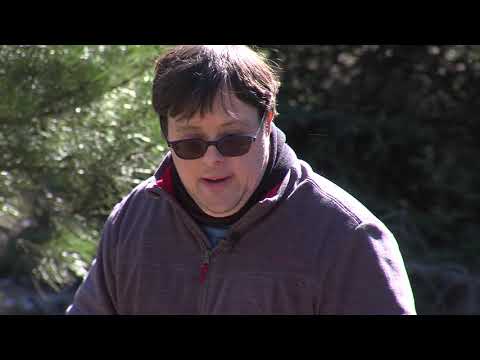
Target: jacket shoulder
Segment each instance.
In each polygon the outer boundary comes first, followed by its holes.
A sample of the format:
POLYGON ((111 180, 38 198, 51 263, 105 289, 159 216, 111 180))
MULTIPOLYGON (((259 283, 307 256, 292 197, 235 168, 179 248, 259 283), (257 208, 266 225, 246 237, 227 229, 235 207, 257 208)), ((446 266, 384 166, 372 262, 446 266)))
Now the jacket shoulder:
MULTIPOLYGON (((155 178, 152 176, 137 185, 114 206, 105 223, 105 228, 110 228, 115 229, 114 234, 121 234, 144 222, 145 218, 154 213, 165 203, 164 197, 162 196, 155 195, 150 191, 155 183, 155 178)), ((118 236, 113 237, 118 239, 118 236)), ((113 241, 111 238, 109 241, 113 241)))
POLYGON ((402 256, 395 237, 383 223, 357 199, 339 186, 322 176, 314 172, 308 164, 302 161, 302 179, 298 187, 299 197, 307 212, 315 214, 315 222, 312 222, 316 229, 314 236, 324 239, 318 244, 316 274, 322 274, 322 282, 330 290, 324 296, 320 312, 328 313, 364 314, 368 313, 387 314, 415 314, 414 300, 402 256))
POLYGON ((313 171, 311 167, 305 162, 300 159, 301 167, 301 176, 297 187, 298 195, 301 199, 303 204, 308 207, 313 211, 327 212, 329 214, 342 218, 354 228, 363 223, 381 222, 369 209, 350 193, 333 182, 313 171))

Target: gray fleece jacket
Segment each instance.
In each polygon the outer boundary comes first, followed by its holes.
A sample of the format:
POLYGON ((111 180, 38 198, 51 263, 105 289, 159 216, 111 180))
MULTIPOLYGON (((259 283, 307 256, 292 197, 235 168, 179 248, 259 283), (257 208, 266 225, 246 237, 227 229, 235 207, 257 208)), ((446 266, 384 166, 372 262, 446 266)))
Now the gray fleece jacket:
POLYGON ((140 184, 116 206, 106 222, 97 255, 86 278, 77 291, 72 304, 67 310, 67 314, 416 314, 414 298, 399 248, 393 235, 380 220, 349 194, 312 170, 308 164, 298 159, 290 148, 295 158, 294 164, 283 181, 230 228, 227 235, 213 251, 209 249, 207 236, 173 197, 171 178, 172 161, 170 154, 165 157, 155 175, 140 184))

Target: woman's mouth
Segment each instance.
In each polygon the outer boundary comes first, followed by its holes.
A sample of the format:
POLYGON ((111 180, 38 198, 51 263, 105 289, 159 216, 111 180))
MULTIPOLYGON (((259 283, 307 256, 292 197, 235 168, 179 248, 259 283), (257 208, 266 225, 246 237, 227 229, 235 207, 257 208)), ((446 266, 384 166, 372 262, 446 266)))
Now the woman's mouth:
POLYGON ((231 175, 226 177, 215 177, 201 178, 201 183, 209 188, 218 190, 225 186, 229 183, 230 178, 231 180, 231 175))

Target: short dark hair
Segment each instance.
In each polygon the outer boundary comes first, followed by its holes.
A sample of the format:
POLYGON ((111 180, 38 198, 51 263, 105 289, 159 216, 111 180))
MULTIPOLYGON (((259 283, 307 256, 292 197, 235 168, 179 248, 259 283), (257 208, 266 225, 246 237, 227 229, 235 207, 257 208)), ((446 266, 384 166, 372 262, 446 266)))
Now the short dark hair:
POLYGON ((210 46, 206 45, 184 45, 174 47, 156 61, 152 95, 152 104, 159 117, 162 132, 167 138, 167 127, 168 116, 176 117, 181 114, 181 118, 189 119, 200 111, 201 117, 207 112, 211 112, 216 95, 220 92, 224 108, 224 95, 234 95, 240 100, 256 108, 261 116, 266 111, 272 111, 274 116, 278 115, 276 108, 276 98, 280 84, 279 78, 273 67, 264 56, 248 47, 241 45, 210 46))

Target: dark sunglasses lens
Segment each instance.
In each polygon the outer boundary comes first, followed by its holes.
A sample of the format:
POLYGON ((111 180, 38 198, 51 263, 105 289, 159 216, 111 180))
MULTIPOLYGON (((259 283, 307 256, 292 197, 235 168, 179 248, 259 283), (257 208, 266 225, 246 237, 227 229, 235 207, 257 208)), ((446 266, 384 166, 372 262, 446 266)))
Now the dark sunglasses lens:
POLYGON ((174 150, 177 155, 178 156, 183 159, 196 159, 201 157, 204 155, 206 148, 206 144, 201 140, 195 139, 180 141, 174 144, 173 147, 174 150))
POLYGON ((253 143, 253 138, 248 136, 233 135, 227 136, 221 140, 218 144, 218 150, 222 155, 231 157, 240 156, 245 154, 249 151, 252 141, 253 143))

